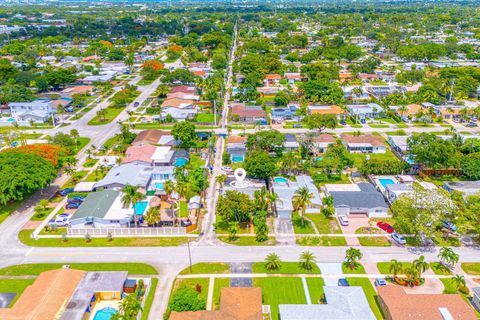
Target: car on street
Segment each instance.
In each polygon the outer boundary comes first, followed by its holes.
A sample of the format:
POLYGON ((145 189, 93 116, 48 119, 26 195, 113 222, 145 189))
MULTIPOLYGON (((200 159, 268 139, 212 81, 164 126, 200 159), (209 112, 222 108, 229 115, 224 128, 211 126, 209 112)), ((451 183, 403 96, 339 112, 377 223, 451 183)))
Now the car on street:
POLYGON ((347 226, 349 225, 349 221, 347 216, 345 215, 339 215, 338 217, 339 223, 343 226, 347 226))
POLYGON ((442 223, 442 227, 443 227, 453 232, 456 232, 457 230, 457 229, 456 225, 451 222, 448 220, 444 220, 442 223))
POLYGON ((74 188, 66 188, 62 190, 58 193, 62 196, 65 196, 74 191, 74 188))
POLYGON ((66 203, 68 204, 64 207, 67 209, 78 209, 81 204, 81 202, 69 202, 71 203, 66 203))
POLYGON ((375 286, 383 286, 387 285, 387 283, 385 279, 383 278, 376 278, 375 281, 375 286))
POLYGON ((338 281, 338 286, 350 286, 350 285, 346 278, 340 278, 338 281))
POLYGON ((377 222, 377 227, 378 227, 388 233, 391 234, 395 232, 394 228, 388 223, 382 221, 378 221, 380 222, 377 222))
POLYGON ((405 237, 399 234, 394 232, 394 233, 391 234, 392 239, 398 244, 400 245, 404 245, 406 244, 406 240, 405 237))
POLYGON ((478 126, 476 122, 470 122, 466 124, 466 127, 477 127, 478 126))

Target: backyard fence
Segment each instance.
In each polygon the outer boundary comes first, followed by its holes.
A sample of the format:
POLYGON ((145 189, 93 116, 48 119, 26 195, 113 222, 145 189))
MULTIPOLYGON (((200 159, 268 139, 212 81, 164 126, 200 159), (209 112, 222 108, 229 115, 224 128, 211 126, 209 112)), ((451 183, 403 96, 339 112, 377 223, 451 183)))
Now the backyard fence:
POLYGON ((153 236, 167 236, 186 235, 186 227, 169 227, 147 228, 131 228, 109 227, 96 227, 94 228, 67 228, 67 236, 83 236, 88 233, 91 236, 107 236, 109 233, 113 236, 153 236))

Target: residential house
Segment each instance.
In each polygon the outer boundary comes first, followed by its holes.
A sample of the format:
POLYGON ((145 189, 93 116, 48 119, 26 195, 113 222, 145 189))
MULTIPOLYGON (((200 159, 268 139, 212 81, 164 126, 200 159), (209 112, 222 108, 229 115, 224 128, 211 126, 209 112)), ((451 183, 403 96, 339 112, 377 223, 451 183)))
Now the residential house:
POLYGON ((362 81, 362 82, 369 83, 369 82, 379 80, 379 76, 376 74, 359 73, 358 76, 362 81))
POLYGON ((125 156, 122 160, 122 164, 130 163, 141 164, 147 166, 152 165, 152 157, 155 152, 157 148, 156 146, 149 144, 143 144, 141 145, 133 145, 127 148, 125 156))
POLYGON ((58 104, 48 99, 39 99, 29 102, 12 102, 8 104, 10 111, 12 117, 18 122, 28 122, 32 121, 35 123, 43 123, 48 122, 57 111, 58 104))
POLYGON ((257 92, 259 92, 262 97, 274 97, 280 90, 280 88, 278 87, 259 87, 257 88, 257 92))
POLYGON ((160 115, 160 119, 162 120, 166 120, 169 116, 176 121, 182 121, 194 119, 198 113, 198 109, 197 108, 193 109, 181 109, 173 107, 165 107, 167 108, 162 108, 160 115))
POLYGON ((271 118, 274 123, 281 123, 286 120, 296 120, 299 118, 296 114, 297 108, 295 105, 291 105, 285 108, 277 108, 279 107, 272 108, 271 113, 271 118))
POLYGON ((362 104, 348 105, 346 106, 351 116, 361 119, 372 118, 379 118, 383 116, 383 108, 379 105, 375 103, 370 103, 366 104, 362 104))
POLYGON ((241 187, 239 189, 231 185, 235 185, 237 183, 235 178, 229 175, 223 185, 221 191, 223 195, 228 191, 236 191, 240 192, 249 196, 249 198, 253 200, 254 198, 255 191, 261 190, 262 188, 266 188, 265 180, 260 180, 248 178, 245 179, 241 187))
POLYGON ((231 113, 233 121, 239 121, 243 122, 252 123, 263 120, 266 121, 266 113, 261 106, 247 106, 242 103, 235 103, 231 105, 231 113))
POLYGON ((350 72, 346 71, 340 71, 339 74, 339 78, 340 82, 346 82, 354 79, 354 75, 350 72))
POLYGON ((371 98, 370 97, 363 86, 342 86, 342 90, 344 93, 344 98, 351 101, 367 100, 371 98))
POLYGON ((285 134, 285 140, 284 144, 285 150, 286 152, 299 150, 298 149, 299 147, 300 146, 298 140, 297 142, 297 137, 293 134, 285 134))
POLYGON ((227 137, 226 152, 230 155, 230 159, 232 163, 243 162, 245 158, 246 152, 247 154, 246 142, 247 138, 246 137, 231 135, 227 137))
POLYGON ((279 74, 267 74, 264 79, 263 82, 265 86, 277 86, 279 85, 281 80, 282 80, 282 76, 279 74))
POLYGON ((340 119, 344 118, 346 113, 345 112, 342 108, 336 105, 326 105, 324 106, 309 106, 308 109, 309 114, 325 114, 334 115, 339 119, 340 119))
POLYGON ((306 209, 306 213, 319 213, 323 203, 322 202, 318 189, 315 185, 311 177, 306 175, 296 176, 296 180, 295 182, 282 178, 273 178, 273 191, 277 194, 276 207, 278 216, 282 218, 290 218, 293 211, 293 199, 297 190, 303 187, 306 187, 312 195, 311 202, 306 209))
POLYGON ((434 107, 434 111, 437 116, 440 116, 447 120, 460 120, 463 118, 461 110, 467 107, 463 106, 453 105, 449 105, 447 106, 436 106, 434 107))
POLYGON ((162 110, 163 109, 168 108, 187 109, 194 109, 194 101, 192 100, 186 99, 172 98, 168 99, 168 97, 161 105, 162 110))
POLYGON ((167 99, 173 99, 190 100, 197 101, 201 98, 198 95, 190 93, 184 92, 176 92, 172 93, 172 92, 167 94, 167 99))
POLYGON ((336 141, 335 137, 330 134, 322 133, 324 134, 316 135, 313 138, 313 143, 316 153, 319 154, 325 153, 329 145, 336 143, 336 141))
POLYGON ((325 303, 317 304, 317 300, 312 304, 298 305, 300 304, 280 304, 279 309, 280 319, 283 320, 374 320, 376 317, 371 309, 363 288, 358 286, 324 286, 323 288, 325 303))
POLYGON ((172 312, 169 318, 171 320, 218 320, 222 319, 227 320, 261 320, 265 319, 263 314, 262 297, 261 288, 233 287, 225 287, 221 289, 220 306, 218 310, 187 311, 181 312, 172 312))
POLYGON ((357 136, 349 134, 343 133, 345 134, 341 134, 341 138, 345 146, 350 152, 355 153, 386 153, 386 147, 382 138, 378 136, 371 134, 357 136))
POLYGON ((466 196, 476 195, 480 195, 480 181, 448 181, 450 182, 445 182, 442 187, 445 190, 449 192, 457 191, 463 193, 465 197, 466 196))
POLYGON ((402 287, 394 285, 388 285, 386 286, 378 286, 377 288, 380 305, 384 313, 386 319, 393 320, 415 319, 436 320, 456 319, 471 320, 478 319, 474 311, 470 305, 462 299, 461 294, 407 294, 402 287))
POLYGON ((336 215, 365 215, 370 218, 383 217, 389 217, 388 213, 389 207, 381 193, 370 183, 360 183, 356 184, 329 184, 325 185, 327 195, 331 195, 333 198, 335 211, 336 215))
POLYGON ((170 93, 172 94, 180 92, 183 93, 192 95, 196 95, 197 94, 197 90, 195 86, 191 86, 181 85, 180 86, 176 86, 171 89, 170 93))
POLYGON ((96 82, 100 82, 104 83, 106 82, 110 82, 115 78, 116 72, 105 72, 97 75, 95 75, 87 76, 82 79, 78 80, 80 83, 88 85, 94 84, 96 82))
POLYGON ((406 122, 411 121, 415 121, 417 120, 416 116, 420 113, 418 112, 423 112, 425 111, 421 105, 417 104, 410 104, 403 107, 401 106, 390 106, 390 109, 394 111, 396 115, 402 119, 402 121, 406 122))
POLYGON ((369 93, 376 99, 380 99, 388 96, 394 93, 401 93, 405 92, 405 88, 398 86, 370 86, 366 87, 368 93, 369 93))
POLYGON ((393 150, 403 156, 406 156, 408 152, 408 145, 407 140, 408 142, 408 136, 388 136, 387 141, 393 150))
POLYGON ((473 288, 472 289, 472 299, 471 301, 472 305, 476 308, 476 310, 480 312, 480 287, 475 287, 473 288))
POLYGON ((297 82, 302 82, 306 80, 306 77, 301 75, 301 73, 285 73, 284 76, 286 80, 287 80, 290 85, 294 85, 297 82))
POLYGON ((152 129, 148 129, 150 130, 145 130, 138 133, 132 144, 135 145, 151 144, 154 145, 169 145, 161 142, 163 138, 167 136, 171 136, 170 132, 152 129))
POLYGON ((84 85, 77 85, 79 86, 74 86, 66 88, 60 92, 64 96, 72 97, 75 94, 80 94, 84 95, 93 93, 95 91, 95 87, 94 86, 84 85))

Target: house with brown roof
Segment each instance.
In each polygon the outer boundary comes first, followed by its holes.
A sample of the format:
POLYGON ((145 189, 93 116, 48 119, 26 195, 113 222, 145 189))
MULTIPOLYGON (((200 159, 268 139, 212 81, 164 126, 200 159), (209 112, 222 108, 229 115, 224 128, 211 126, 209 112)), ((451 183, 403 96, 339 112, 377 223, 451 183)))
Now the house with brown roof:
POLYGON ((149 144, 144 144, 142 145, 133 145, 127 148, 126 153, 125 151, 125 156, 122 160, 122 164, 131 163, 146 165, 151 165, 153 156, 157 148, 156 146, 149 144))
POLYGON ((402 119, 404 121, 415 121, 416 117, 419 113, 420 112, 425 112, 425 110, 421 105, 417 104, 408 104, 410 105, 402 106, 390 106, 390 109, 394 111, 396 115, 402 119))
POLYGON ((257 121, 261 119, 266 119, 266 113, 261 106, 248 106, 243 103, 235 103, 231 105, 231 114, 233 121, 239 121, 243 122, 252 123, 257 121))
POLYGON ((164 136, 170 136, 170 132, 152 129, 148 129, 150 130, 146 130, 139 132, 133 142, 133 145, 152 144, 164 144, 160 142, 164 136))
POLYGON ((75 86, 69 87, 67 88, 62 91, 61 92, 62 95, 71 97, 72 95, 77 94, 82 94, 82 95, 91 93, 93 92, 95 88, 94 86, 86 85, 77 85, 79 86, 75 86))
POLYGON ((367 82, 367 83, 372 81, 379 80, 379 76, 376 74, 359 73, 358 76, 362 81, 363 82, 367 82))
POLYGON ((192 100, 197 101, 199 100, 199 96, 191 93, 181 92, 175 92, 173 93, 168 93, 167 95, 167 99, 174 99, 174 98, 186 100, 192 100))
POLYGON ((180 86, 176 86, 171 89, 170 93, 174 93, 181 92, 189 94, 196 94, 196 87, 192 86, 188 86, 182 85, 180 86))
POLYGON ((41 273, 32 285, 26 288, 14 305, 10 308, 0 308, 0 319, 5 320, 35 320, 58 319, 65 309, 69 300, 72 296, 83 277, 85 272, 77 270, 67 269, 58 269, 41 273))
POLYGON ((345 146, 350 152, 355 153, 386 153, 386 146, 382 138, 378 136, 370 134, 364 135, 359 135, 359 136, 343 133, 345 134, 341 134, 341 138, 345 146))
POLYGON ((297 82, 304 81, 306 80, 306 77, 302 75, 300 74, 302 73, 285 73, 284 77, 288 82, 290 85, 294 85, 296 81, 297 82))
POLYGON ((313 143, 317 153, 325 153, 329 145, 336 143, 336 141, 335 137, 330 134, 324 133, 323 134, 317 135, 313 138, 313 143))
POLYGON ((235 163, 238 162, 243 162, 246 154, 247 153, 246 142, 247 138, 242 136, 230 135, 227 140, 226 148, 226 152, 230 155, 231 162, 235 163))
POLYGON ((168 98, 161 104, 161 108, 165 109, 168 108, 187 109, 194 109, 194 101, 189 99, 172 98, 168 99, 168 98))
POLYGON ((172 320, 263 320, 263 313, 261 288, 231 287, 226 287, 221 290, 220 306, 219 310, 209 311, 198 311, 172 312, 169 319, 172 320))
POLYGON ((279 74, 267 74, 263 82, 265 86, 278 86, 282 78, 283 77, 279 74))
POLYGON ((308 109, 309 114, 328 114, 337 116, 337 118, 344 118, 346 114, 346 112, 340 107, 336 105, 327 105, 323 106, 309 106, 308 109))
POLYGON ((386 320, 408 320, 412 319, 433 320, 459 319, 466 320, 475 320, 477 318, 471 306, 466 303, 459 294, 407 294, 403 288, 395 285, 377 286, 380 305, 384 312, 386 320))

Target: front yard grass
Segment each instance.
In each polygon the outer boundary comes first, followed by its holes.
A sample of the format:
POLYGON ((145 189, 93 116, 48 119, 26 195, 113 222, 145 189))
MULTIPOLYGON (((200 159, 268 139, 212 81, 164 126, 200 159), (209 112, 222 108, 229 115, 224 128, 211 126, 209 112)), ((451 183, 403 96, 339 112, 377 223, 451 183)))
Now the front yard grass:
POLYGON ((147 320, 149 315, 155 294, 158 282, 158 278, 152 278, 151 281, 151 286, 147 297, 145 303, 144 307, 142 311, 142 315, 141 320, 147 320))
POLYGON ((265 268, 265 262, 257 262, 252 265, 252 273, 256 273, 279 274, 320 274, 320 270, 318 266, 314 264, 314 268, 310 271, 304 270, 306 269, 301 268, 298 262, 281 262, 279 270, 269 270, 265 268))
POLYGON ((209 288, 209 278, 186 278, 184 279, 176 279, 173 286, 171 296, 170 294, 170 299, 171 299, 175 291, 181 288, 186 287, 194 288, 195 290, 200 289, 200 295, 206 302, 209 288), (197 287, 198 284, 198 289, 197 287))
POLYGON ((159 246, 178 246, 187 243, 188 239, 187 237, 137 237, 139 238, 131 237, 115 237, 110 241, 105 237, 100 238, 92 237, 91 242, 86 242, 85 238, 68 238, 65 242, 60 238, 40 238, 36 240, 30 237, 33 230, 22 230, 18 235, 20 241, 27 246, 38 247, 127 247, 131 246, 135 247, 142 246, 148 246, 152 247, 159 246))
POLYGON ((360 245, 365 246, 372 246, 383 247, 387 247, 391 246, 391 244, 387 237, 375 237, 361 236, 363 237, 358 237, 358 238, 360 245))
MULTIPOLYGON (((386 153, 382 154, 378 154, 374 153, 372 154, 368 154, 371 160, 392 160, 397 159, 396 157, 391 150, 387 147, 386 153)), ((354 163, 354 167, 357 168, 361 167, 366 157, 366 154, 360 153, 351 153, 350 156, 353 159, 354 163)))
POLYGON ((325 286, 325 282, 324 282, 323 278, 315 277, 316 278, 307 277, 306 280, 309 290, 310 297, 313 304, 317 304, 321 302, 319 301, 324 298, 324 293, 323 286, 325 286))
POLYGON ((48 207, 44 209, 46 210, 41 209, 32 216, 30 220, 33 221, 42 221, 56 208, 52 207, 48 207))
POLYGON ((375 315, 377 319, 384 319, 383 313, 382 313, 378 299, 378 295, 374 288, 369 279, 365 278, 348 277, 347 280, 351 286, 361 286, 363 289, 371 309, 375 315))
POLYGON ((480 263, 461 263, 461 267, 463 270, 465 272, 470 275, 480 275, 480 263))
POLYGON ((67 262, 63 263, 52 263, 30 264, 21 264, 0 269, 0 276, 25 276, 38 275, 45 271, 53 270, 61 268, 63 265, 68 264, 70 268, 85 271, 127 271, 131 274, 136 275, 157 275, 158 273, 154 267, 148 264, 142 263, 70 263, 67 262))
POLYGON ((193 265, 192 266, 192 270, 188 267, 181 271, 179 274, 183 275, 188 274, 219 274, 228 273, 229 271, 229 265, 225 263, 198 263, 193 265))
POLYGON ((306 214, 305 217, 306 217, 312 221, 315 225, 320 234, 341 234, 342 232, 340 227, 336 218, 332 217, 333 218, 327 218, 322 214, 306 214))
POLYGON ((88 168, 90 168, 94 166, 98 161, 98 159, 93 158, 89 158, 91 159, 88 159, 84 162, 83 167, 88 168))
POLYGON ((304 219, 304 222, 302 224, 302 219, 300 215, 296 212, 292 214, 292 222, 295 234, 315 234, 315 231, 312 226, 310 221, 308 221, 304 219))
MULTIPOLYGON (((377 267, 380 273, 383 274, 392 274, 390 271, 390 267, 391 263, 389 262, 379 262, 378 264, 377 262, 377 267)), ((411 266, 411 262, 401 262, 403 267, 403 269, 408 268, 411 266)))
POLYGON ((432 262, 431 264, 430 262, 430 267, 435 274, 440 275, 452 275, 452 271, 447 268, 440 263, 438 262, 432 262))
POLYGON ((212 308, 214 310, 218 310, 220 306, 220 302, 221 292, 222 288, 226 287, 230 287, 230 279, 228 278, 215 278, 214 283, 213 301, 212 308))
POLYGON ((342 272, 345 274, 366 274, 366 272, 362 264, 358 263, 355 269, 350 269, 349 266, 344 263, 342 263, 342 272))
POLYGON ((71 188, 75 187, 76 183, 77 183, 81 180, 87 175, 88 171, 82 170, 75 172, 72 177, 71 177, 62 185, 62 189, 67 188, 71 188))
POLYGON ((335 236, 334 237, 330 236, 324 236, 312 237, 310 236, 304 237, 298 236, 300 237, 296 237, 296 243, 301 246, 347 246, 347 243, 344 237, 338 236, 339 237, 335 236))
POLYGON ((1 280, 0 281, 0 292, 16 293, 15 297, 14 298, 8 307, 12 307, 21 295, 22 295, 23 291, 35 281, 35 279, 3 279, 1 280))
POLYGON ((96 116, 91 119, 88 123, 88 125, 94 126, 107 124, 113 121, 125 108, 126 107, 108 107, 103 110, 106 110, 106 115, 102 116, 101 118, 96 115, 96 116))
POLYGON ((272 320, 279 320, 279 313, 278 304, 306 304, 306 300, 301 279, 297 277, 270 277, 266 278, 253 278, 253 287, 262 287, 262 292, 263 304, 270 305, 271 309, 272 320))
MULTIPOLYGON (((0 206, 0 224, 6 219, 7 219, 9 215, 18 209, 22 203, 22 201, 17 201, 15 202, 10 202, 3 206, 0 206)), ((26 200, 25 198, 24 201, 26 200)))
POLYGON ((268 240, 264 242, 257 242, 255 236, 243 236, 237 237, 237 239, 233 241, 230 241, 228 236, 219 236, 218 239, 229 244, 231 244, 239 246, 273 246, 277 243, 275 237, 268 237, 268 240))

